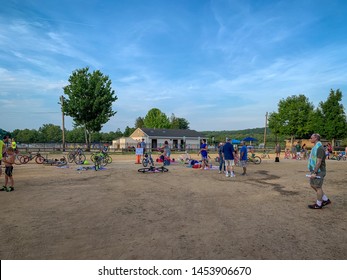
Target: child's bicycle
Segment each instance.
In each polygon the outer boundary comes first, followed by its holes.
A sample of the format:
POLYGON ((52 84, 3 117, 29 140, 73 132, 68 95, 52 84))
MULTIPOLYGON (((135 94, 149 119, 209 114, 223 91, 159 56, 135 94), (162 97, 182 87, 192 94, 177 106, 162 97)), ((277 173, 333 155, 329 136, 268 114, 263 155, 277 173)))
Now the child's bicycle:
POLYGON ((266 158, 270 159, 269 151, 268 150, 264 150, 262 154, 261 153, 261 158, 266 158))
POLYGON ((147 167, 138 169, 138 172, 145 173, 161 173, 168 172, 168 169, 166 167, 162 166, 161 167, 149 166, 151 167, 147 167))
POLYGON ((82 149, 80 148, 78 148, 74 150, 70 152, 69 151, 68 158, 68 162, 70 163, 75 162, 77 164, 83 164, 86 159, 86 156, 84 154, 82 149))
POLYGON ((255 164, 260 164, 262 160, 261 159, 260 157, 255 155, 255 154, 252 153, 251 156, 248 156, 248 162, 251 162, 255 164))
POLYGON ((20 162, 21 164, 25 164, 34 159, 37 164, 41 164, 43 163, 45 159, 40 153, 40 152, 35 153, 37 154, 32 154, 32 152, 29 152, 28 155, 24 155, 20 158, 20 162))
POLYGON ((95 163, 97 160, 101 166, 106 166, 108 164, 112 163, 112 158, 108 153, 103 150, 101 152, 93 153, 91 154, 90 158, 93 163, 95 163))

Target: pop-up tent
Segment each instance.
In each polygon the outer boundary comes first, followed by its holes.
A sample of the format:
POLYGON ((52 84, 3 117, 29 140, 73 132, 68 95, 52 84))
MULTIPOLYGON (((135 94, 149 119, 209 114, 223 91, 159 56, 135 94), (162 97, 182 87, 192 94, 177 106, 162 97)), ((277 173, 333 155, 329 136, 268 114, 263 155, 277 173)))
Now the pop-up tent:
POLYGON ((8 136, 12 135, 8 132, 0 128, 0 139, 2 140, 5 135, 10 135, 8 136))

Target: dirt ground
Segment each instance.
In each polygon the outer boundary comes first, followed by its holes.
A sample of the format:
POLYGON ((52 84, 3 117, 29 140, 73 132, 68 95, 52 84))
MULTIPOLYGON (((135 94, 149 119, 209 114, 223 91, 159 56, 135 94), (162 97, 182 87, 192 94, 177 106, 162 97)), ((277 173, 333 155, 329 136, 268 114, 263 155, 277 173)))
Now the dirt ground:
POLYGON ((241 167, 236 167, 236 178, 227 178, 216 170, 197 170, 178 163, 170 165, 167 173, 142 174, 137 171, 141 166, 135 164, 135 156, 113 156, 113 162, 105 171, 77 171, 77 165, 70 163, 67 169, 30 163, 14 166, 15 192, 0 192, 1 217, 0 256, 1 260, 30 259, 72 259, 93 260, 113 259, 117 260, 142 259, 176 260, 197 259, 281 260, 294 259, 347 259, 346 230, 347 225, 346 198, 347 161, 327 161, 328 172, 325 182, 325 191, 333 203, 320 210, 311 210, 306 207, 315 201, 315 193, 308 185, 306 161, 283 160, 276 164, 273 159, 265 160, 260 165, 248 164, 248 176, 241 176, 241 167))

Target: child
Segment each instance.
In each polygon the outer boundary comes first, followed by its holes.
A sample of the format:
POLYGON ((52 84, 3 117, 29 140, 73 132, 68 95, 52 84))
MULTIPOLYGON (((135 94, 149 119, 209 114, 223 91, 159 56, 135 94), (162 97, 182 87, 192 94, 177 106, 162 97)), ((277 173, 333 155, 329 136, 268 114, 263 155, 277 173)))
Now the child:
POLYGON ((2 159, 5 164, 5 185, 0 191, 5 191, 9 192, 14 191, 14 182, 12 172, 13 174, 13 166, 15 158, 14 151, 15 150, 11 147, 10 146, 7 150, 7 154, 6 158, 2 159), (8 181, 10 181, 11 186, 8 188, 7 189, 8 181))

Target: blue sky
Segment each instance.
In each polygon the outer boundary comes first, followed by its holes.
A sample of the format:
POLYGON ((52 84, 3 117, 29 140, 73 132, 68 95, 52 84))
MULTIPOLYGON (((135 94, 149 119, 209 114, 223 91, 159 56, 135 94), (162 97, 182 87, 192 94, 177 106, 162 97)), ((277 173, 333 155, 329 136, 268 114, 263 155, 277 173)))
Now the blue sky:
MULTIPOLYGON (((144 117, 151 108, 158 108, 170 117, 172 113, 189 121, 191 130, 229 130, 264 127, 266 112, 277 111, 278 100, 293 95, 305 94, 316 107, 327 98, 331 89, 340 89, 344 95, 342 102, 347 109, 347 0, 282 1, 258 0, 61 0, 0 0, 0 108, 1 128, 11 131, 24 128, 37 129, 45 124, 61 125, 61 115, 58 101, 72 71, 89 66, 91 71, 99 70, 109 77, 119 99, 112 105, 117 114, 102 128, 104 132, 133 127, 137 117, 144 117)), ((72 129, 72 119, 66 118, 66 129, 72 129)))

